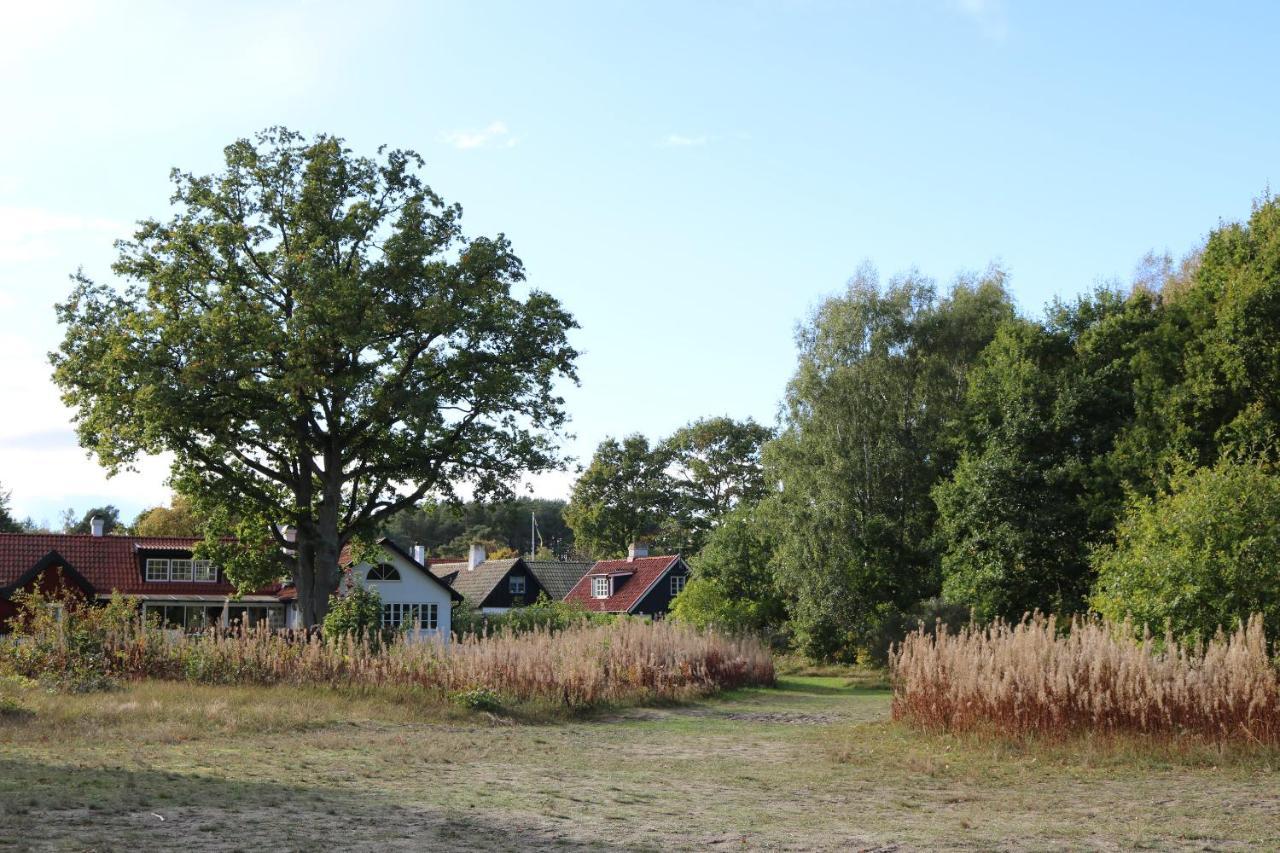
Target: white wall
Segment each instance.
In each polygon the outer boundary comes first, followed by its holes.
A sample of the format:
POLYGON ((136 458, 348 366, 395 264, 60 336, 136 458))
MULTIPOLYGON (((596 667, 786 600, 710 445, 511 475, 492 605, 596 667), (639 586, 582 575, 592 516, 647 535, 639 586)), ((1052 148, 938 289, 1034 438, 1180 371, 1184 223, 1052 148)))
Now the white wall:
POLYGON ((378 592, 383 603, 426 604, 436 603, 438 628, 436 632, 422 631, 423 636, 438 635, 447 641, 451 628, 451 610, 452 600, 448 589, 438 582, 431 579, 409 561, 389 549, 383 549, 385 560, 396 568, 400 574, 401 581, 369 581, 366 576, 372 564, 362 563, 352 569, 363 585, 378 592))

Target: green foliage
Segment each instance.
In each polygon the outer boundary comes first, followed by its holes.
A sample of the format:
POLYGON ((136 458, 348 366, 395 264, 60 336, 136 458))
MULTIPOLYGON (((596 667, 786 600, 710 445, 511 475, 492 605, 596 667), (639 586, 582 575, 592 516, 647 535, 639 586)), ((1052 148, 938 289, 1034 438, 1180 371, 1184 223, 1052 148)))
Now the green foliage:
POLYGON ((696 421, 678 430, 661 444, 670 461, 669 476, 680 522, 687 532, 688 544, 682 549, 686 554, 701 551, 706 538, 735 507, 756 502, 765 494, 761 455, 763 445, 773 437, 773 431, 749 419, 737 421, 727 417, 716 417, 696 421))
POLYGON ((15 592, 12 599, 17 612, 9 624, 10 634, 8 641, 0 645, 0 669, 22 677, 37 679, 47 689, 62 692, 89 692, 115 687, 114 664, 105 648, 111 641, 140 632, 142 628, 136 604, 115 593, 104 605, 95 606, 72 591, 57 597, 46 596, 37 585, 34 589, 15 592))
POLYGON ((120 510, 112 505, 91 508, 81 516, 79 521, 72 521, 75 517, 74 510, 69 509, 63 514, 67 522, 64 526, 64 533, 85 535, 92 533, 92 519, 97 516, 103 520, 104 534, 121 533, 120 510))
POLYGON ((711 627, 734 631, 763 631, 781 629, 786 617, 785 604, 775 582, 773 561, 774 555, 767 522, 757 504, 742 504, 731 511, 711 533, 704 548, 690 561, 692 576, 672 605, 673 618, 704 628, 711 627))
POLYGON ((575 322, 554 298, 536 288, 522 294, 523 266, 504 236, 467 238, 461 228, 461 208, 444 202, 420 179, 421 158, 411 151, 379 149, 376 158, 355 156, 338 137, 306 138, 280 127, 225 147, 225 170, 204 176, 173 170, 172 218, 142 221, 132 240, 121 242, 113 272, 132 283, 122 292, 78 273, 73 291, 56 310, 67 332, 52 360, 65 403, 74 408, 79 440, 113 473, 144 454, 168 452, 174 457, 174 483, 209 519, 235 520, 208 534, 212 550, 219 534, 235 531, 250 554, 245 560, 222 558, 227 574, 244 590, 275 578, 283 540, 276 523, 297 529, 291 567, 305 624, 317 624, 339 582, 338 554, 353 535, 375 532, 385 520, 432 494, 450 501, 461 486, 482 500, 508 498, 519 475, 558 467, 557 441, 566 418, 556 383, 574 377, 575 352, 566 339, 575 322))
POLYGON ((720 417, 694 421, 653 446, 643 435, 632 435, 620 442, 611 438, 601 443, 588 467, 575 483, 572 500, 563 513, 582 552, 601 559, 624 555, 632 542, 639 540, 649 543, 652 551, 692 554, 700 550, 709 534, 734 507, 758 500, 765 491, 760 454, 763 446, 773 432, 749 419, 741 421, 720 417))
POLYGON ((1094 555, 1099 575, 1093 606, 1113 621, 1131 616, 1135 623, 1158 632, 1168 626, 1179 637, 1206 639, 1218 629, 1233 630, 1252 614, 1261 613, 1269 636, 1280 635, 1280 496, 1280 474, 1260 464, 1224 461, 1213 467, 1175 474, 1170 489, 1153 498, 1137 498, 1119 524, 1114 545, 1100 547, 1094 555))
POLYGON ((932 283, 915 277, 894 280, 882 291, 872 273, 864 270, 843 295, 826 300, 799 333, 800 364, 787 389, 783 434, 764 448, 766 480, 781 485, 767 500, 767 513, 775 533, 779 582, 791 601, 792 624, 802 648, 813 658, 853 659, 887 609, 902 611, 939 592, 939 554, 934 535, 937 512, 930 493, 936 483, 950 474, 956 454, 951 436, 965 396, 969 371, 1000 325, 1014 314, 999 272, 977 282, 959 281, 945 297, 939 297, 932 283))
POLYGON ((502 710, 501 697, 494 691, 487 687, 478 686, 453 694, 452 699, 459 705, 470 710, 496 713, 502 710))
POLYGON ((347 589, 342 593, 332 596, 323 624, 324 637, 334 640, 345 637, 353 637, 359 640, 375 640, 380 634, 382 603, 378 592, 355 582, 348 573, 347 589))
POLYGON ((598 446, 590 464, 575 483, 571 500, 564 512, 565 520, 574 532, 576 545, 599 560, 624 556, 630 544, 638 540, 649 541, 662 550, 672 531, 663 525, 671 520, 675 508, 674 497, 667 471, 672 456, 662 446, 652 447, 646 437, 636 434, 619 441, 609 437, 598 446))
POLYGON ((573 534, 561 515, 567 502, 560 500, 520 497, 513 500, 494 503, 471 501, 461 504, 431 503, 401 512, 388 521, 386 532, 398 545, 407 549, 416 544, 425 544, 432 556, 465 557, 470 542, 479 541, 525 553, 529 550, 531 512, 537 519, 538 541, 555 555, 566 556, 572 553, 574 544, 573 534))
POLYGON ((10 506, 11 492, 6 490, 0 485, 0 533, 16 533, 22 531, 22 525, 12 516, 10 506))
POLYGON ((943 547, 944 593, 949 600, 973 607, 983 622, 996 617, 1015 620, 1035 608, 1065 615, 1083 610, 1092 579, 1088 556, 1090 546, 1107 536, 1122 505, 1124 489, 1141 485, 1141 466, 1118 457, 1117 442, 1135 418, 1135 371, 1131 366, 1161 321, 1152 297, 1141 293, 1128 298, 1111 290, 1100 290, 1073 303, 1052 305, 1044 324, 1015 319, 1003 325, 971 374, 960 441, 961 456, 951 476, 934 488, 943 547))
POLYGON ((588 610, 578 602, 553 601, 544 593, 540 593, 536 601, 526 606, 513 608, 503 613, 485 614, 465 602, 452 608, 452 631, 458 638, 470 635, 482 636, 498 632, 525 633, 536 631, 556 632, 584 624, 609 624, 616 620, 612 614, 596 613, 588 610))

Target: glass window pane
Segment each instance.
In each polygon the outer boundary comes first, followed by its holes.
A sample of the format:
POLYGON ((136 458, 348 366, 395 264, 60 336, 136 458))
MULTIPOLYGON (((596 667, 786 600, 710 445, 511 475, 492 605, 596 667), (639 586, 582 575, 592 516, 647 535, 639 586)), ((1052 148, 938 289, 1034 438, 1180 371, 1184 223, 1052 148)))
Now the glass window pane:
POLYGON ((148 559, 146 562, 146 579, 149 581, 167 581, 169 577, 169 560, 165 559, 148 559))
POLYGON ((192 581, 192 561, 188 559, 175 559, 170 561, 170 576, 173 581, 192 581))

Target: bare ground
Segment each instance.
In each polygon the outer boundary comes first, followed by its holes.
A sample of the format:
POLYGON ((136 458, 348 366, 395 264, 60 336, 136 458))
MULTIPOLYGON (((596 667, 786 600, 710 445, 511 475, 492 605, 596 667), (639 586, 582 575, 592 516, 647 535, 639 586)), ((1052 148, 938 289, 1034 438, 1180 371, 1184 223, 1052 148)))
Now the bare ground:
POLYGON ((222 689, 150 684, 95 697, 55 697, 26 690, 17 699, 33 713, 0 716, 0 849, 100 850, 135 849, 479 850, 732 849, 823 850, 1012 849, 1274 849, 1280 847, 1280 785, 1273 753, 1218 754, 1209 749, 1144 751, 1083 741, 1053 748, 923 735, 887 722, 887 694, 846 687, 839 677, 799 677, 783 680, 782 689, 746 691, 689 706, 636 709, 573 722, 531 722, 417 706, 414 702, 286 689, 222 689))

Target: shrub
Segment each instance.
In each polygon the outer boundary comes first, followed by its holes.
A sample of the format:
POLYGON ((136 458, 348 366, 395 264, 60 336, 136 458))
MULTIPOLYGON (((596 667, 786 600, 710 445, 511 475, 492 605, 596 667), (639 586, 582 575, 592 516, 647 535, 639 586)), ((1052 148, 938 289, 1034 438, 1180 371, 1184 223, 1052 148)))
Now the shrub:
POLYGON ((454 608, 451 619, 453 632, 458 637, 473 635, 481 636, 504 631, 517 634, 542 629, 550 631, 560 631, 581 624, 609 624, 616 618, 611 614, 591 612, 578 602, 553 601, 544 593, 540 593, 538 599, 530 605, 513 608, 503 613, 486 614, 464 603, 454 608))
POLYGON ((367 638, 376 641, 380 633, 382 605, 379 593, 356 582, 348 569, 345 581, 345 591, 330 596, 329 608, 323 621, 323 631, 326 638, 334 639, 350 636, 360 639, 367 638))
POLYGON ((500 698, 496 692, 486 687, 481 686, 458 692, 453 695, 454 701, 463 707, 473 710, 495 713, 502 709, 500 698))
POLYGON ((1115 622, 1130 617, 1135 624, 1162 631, 1166 626, 1182 638, 1208 639, 1220 627, 1230 631, 1253 613, 1261 613, 1265 628, 1272 637, 1280 636, 1280 485, 1280 476, 1256 465, 1225 462, 1213 468, 1201 469, 1176 477, 1169 492, 1150 500, 1137 500, 1118 527, 1115 546, 1100 548, 1094 558, 1099 575, 1093 599, 1094 608, 1115 622))
POLYGON ((1254 617, 1230 635, 1219 634, 1206 645, 1182 645, 1170 634, 1161 643, 1135 638, 1132 626, 1091 619, 1073 621, 1066 633, 1059 633, 1052 617, 1036 616, 1017 624, 1001 623, 930 635, 922 629, 913 634, 891 655, 893 717, 926 728, 952 731, 983 730, 1007 734, 1056 736, 1075 731, 1173 736, 1189 734, 1220 741, 1280 743, 1280 675, 1269 657, 1261 618, 1254 617))

